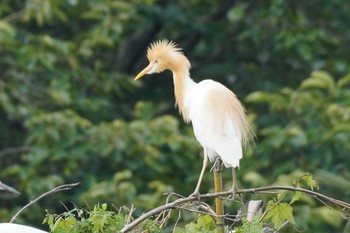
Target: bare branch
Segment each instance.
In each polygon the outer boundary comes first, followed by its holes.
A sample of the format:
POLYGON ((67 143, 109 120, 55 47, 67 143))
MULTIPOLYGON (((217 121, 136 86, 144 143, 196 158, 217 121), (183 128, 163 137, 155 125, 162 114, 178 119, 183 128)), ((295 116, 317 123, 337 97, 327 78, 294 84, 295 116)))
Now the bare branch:
MULTIPOLYGON (((197 197, 192 196, 178 199, 174 201, 158 207, 151 210, 143 214, 132 222, 124 226, 124 227, 121 231, 122 233, 127 232, 131 230, 136 227, 140 223, 154 215, 161 213, 163 211, 170 209, 176 209, 189 202, 198 202, 196 198, 204 199, 231 195, 233 191, 229 190, 230 191, 226 191, 218 193, 212 193, 202 194, 197 197)), ((346 210, 350 210, 350 203, 345 202, 322 194, 311 190, 289 186, 267 186, 265 187, 246 189, 237 190, 235 194, 245 194, 250 193, 252 194, 265 193, 268 191, 284 190, 296 192, 297 191, 302 192, 309 195, 317 200, 328 201, 340 208, 345 212, 346 210)))
POLYGON ((295 187, 291 186, 268 186, 264 187, 250 189, 240 190, 241 191, 245 191, 240 193, 260 193, 266 191, 276 190, 280 190, 295 191, 293 192, 299 191, 307 194, 314 198, 320 198, 329 201, 338 206, 346 209, 350 209, 350 203, 345 202, 322 194, 311 190, 300 188, 295 187))
POLYGON ((181 211, 178 211, 178 217, 174 225, 174 227, 172 233, 174 233, 175 230, 177 225, 181 218, 181 211))
POLYGON ((0 158, 4 156, 9 154, 24 153, 29 151, 30 149, 30 147, 28 146, 23 146, 19 147, 12 147, 6 148, 0 151, 0 158))
POLYGON ((285 221, 278 229, 273 232, 276 233, 277 233, 283 229, 281 228, 284 228, 287 224, 288 226, 289 221, 285 221))
POLYGON ((16 219, 24 210, 40 200, 41 199, 53 193, 54 193, 62 191, 69 190, 78 185, 80 183, 73 183, 71 184, 67 184, 61 185, 47 192, 42 194, 38 197, 31 201, 26 205, 19 210, 12 218, 10 222, 11 223, 13 223, 16 219))
POLYGON ((128 224, 132 218, 132 213, 133 213, 135 209, 133 205, 132 205, 130 209, 128 217, 126 223, 128 224))
POLYGON ((20 11, 12 13, 9 15, 5 17, 5 20, 9 22, 16 21, 20 19, 23 15, 24 13, 24 9, 21 9, 20 11))
POLYGON ((4 198, 4 199, 8 198, 12 198, 16 197, 20 195, 20 192, 19 192, 13 188, 5 184, 0 181, 0 198, 4 198))

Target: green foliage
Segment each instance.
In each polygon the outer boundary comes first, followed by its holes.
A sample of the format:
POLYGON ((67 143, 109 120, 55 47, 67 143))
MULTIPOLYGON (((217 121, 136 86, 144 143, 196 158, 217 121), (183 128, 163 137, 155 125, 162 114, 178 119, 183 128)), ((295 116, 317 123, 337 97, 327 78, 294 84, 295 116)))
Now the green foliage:
MULTIPOLYGON (((263 145, 257 151, 258 154, 269 154, 276 157, 279 164, 278 168, 273 170, 278 174, 293 164, 284 159, 292 158, 299 169, 317 174, 325 178, 322 182, 326 182, 331 178, 323 175, 328 170, 332 170, 335 176, 348 176, 342 165, 350 161, 348 156, 346 156, 350 148, 348 143, 349 137, 348 131, 350 127, 348 118, 350 107, 348 100, 350 93, 348 89, 343 87, 343 83, 347 82, 348 76, 335 80, 332 76, 325 72, 321 71, 314 71, 311 76, 303 81, 297 89, 283 88, 279 91, 274 93, 268 92, 256 92, 251 94, 247 97, 247 101, 253 104, 265 104, 269 110, 270 117, 265 119, 261 119, 257 122, 262 128, 258 131, 263 139, 263 145), (337 174, 335 170, 339 169, 337 174)), ((337 187, 346 193, 347 186, 346 182, 337 187)), ((317 186, 310 184, 312 189, 317 186)))
MULTIPOLYGON (((43 200, 21 215, 19 221, 37 223, 42 219, 46 207, 51 212, 62 212, 60 201, 67 205, 72 202, 82 205, 86 201, 91 205, 104 202, 120 206, 136 204, 140 212, 153 208, 163 201, 162 192, 175 191, 184 195, 192 192, 201 167, 200 148, 189 126, 184 125, 174 110, 173 87, 168 74, 134 83, 133 77, 146 62, 145 47, 150 41, 161 38, 168 38, 178 42, 193 63, 192 76, 197 81, 207 78, 212 78, 225 84, 236 93, 240 100, 247 95, 246 106, 258 136, 256 147, 242 161, 238 176, 239 186, 252 187, 286 181, 288 183, 305 171, 315 174, 325 193, 346 201, 350 201, 349 174, 346 166, 349 162, 349 104, 350 62, 348 23, 350 19, 348 12, 349 3, 338 0, 325 2, 318 0, 313 2, 270 0, 262 2, 250 1, 187 1, 182 0, 170 1, 138 0, 125 1, 93 0, 80 1, 74 0, 2 0, 0 4, 0 179, 22 192, 21 198, 1 204, 0 219, 6 221, 21 206, 40 194, 62 183, 81 182, 80 187, 70 192, 56 194, 43 200), (304 78, 311 72, 310 78, 304 78)), ((305 196, 295 196, 295 222, 313 232, 334 232, 342 228, 342 224, 324 223, 322 215, 315 212, 320 206, 305 196)), ((202 188, 208 191, 211 184, 211 175, 207 173, 202 188)), ((224 174, 225 180, 229 181, 228 174, 224 174)))
POLYGON ((97 233, 108 232, 112 233, 122 229, 126 222, 127 216, 107 210, 107 204, 100 205, 96 205, 91 211, 75 208, 69 211, 59 215, 47 213, 44 223, 49 224, 50 232, 55 233, 60 233, 69 232, 73 233, 88 232, 97 233))
POLYGON ((285 222, 285 221, 289 221, 290 223, 295 224, 295 223, 292 211, 293 211, 293 208, 287 203, 276 202, 272 200, 270 200, 267 204, 267 205, 266 209, 267 213, 264 218, 266 220, 271 218, 272 223, 273 223, 275 228, 277 229, 281 227, 285 222))
POLYGON ((263 223, 260 219, 261 216, 257 215, 253 220, 254 221, 249 222, 244 218, 242 219, 243 225, 239 227, 236 227, 234 230, 235 233, 261 233, 263 229, 263 223))
MULTIPOLYGON (((265 208, 265 212, 261 220, 265 221, 270 220, 276 230, 280 228, 287 222, 295 225, 296 223, 294 216, 293 209, 294 209, 292 205, 295 205, 297 201, 304 202, 306 195, 299 191, 296 191, 292 193, 287 190, 278 193, 276 198, 268 201, 265 208), (285 201, 290 199, 289 203, 285 201)), ((305 173, 293 179, 292 186, 299 188, 305 186, 309 189, 313 190, 315 188, 320 188, 317 182, 311 174, 305 173)), ((334 213, 336 211, 332 210, 334 213)))
MULTIPOLYGON (((94 207, 93 211, 88 211, 76 208, 59 215, 47 213, 44 223, 48 224, 52 232, 68 231, 71 232, 87 231, 98 232, 103 231, 108 232, 122 229, 126 224, 132 222, 134 213, 139 212, 134 209, 130 210, 124 206, 116 213, 107 210, 107 204, 101 204, 94 207)), ((298 191, 292 192, 287 190, 278 193, 275 198, 268 201, 263 214, 257 212, 252 221, 248 221, 245 213, 239 212, 235 220, 230 220, 226 219, 226 230, 239 233, 260 233, 263 228, 278 231, 286 225, 291 224, 295 227, 296 223, 295 218, 294 207, 298 210, 297 202, 304 202, 302 192, 298 191), (285 201, 290 200, 290 203, 285 201)), ((217 232, 215 220, 212 216, 200 214, 191 221, 185 217, 189 223, 184 224, 184 226, 177 226, 182 217, 182 212, 178 216, 174 227, 170 223, 172 220, 171 212, 165 213, 164 212, 153 218, 146 219, 133 229, 133 231, 156 232, 166 232, 170 230, 177 233, 186 232, 192 233, 201 232, 217 232), (163 226, 168 225, 168 228, 163 226)), ((332 209, 327 206, 323 206, 314 208, 313 216, 335 227, 340 227, 342 220, 342 216, 332 209), (329 220, 330 215, 334 221, 329 220)), ((297 177, 291 182, 293 186, 300 187, 306 185, 311 189, 319 186, 311 174, 307 173, 297 177)), ((130 174, 127 170, 115 176, 119 180, 126 178, 130 178, 130 174)), ((152 199, 150 198, 145 198, 144 201, 152 199)), ((136 205, 142 206, 140 202, 136 205)), ((180 211, 186 213, 185 209, 180 211)), ((120 192, 116 197, 120 197, 120 192)))
POLYGON ((207 215, 200 215, 197 219, 196 221, 187 224, 183 227, 177 227, 174 229, 174 233, 197 233, 202 232, 206 233, 215 232, 215 221, 211 216, 207 215))

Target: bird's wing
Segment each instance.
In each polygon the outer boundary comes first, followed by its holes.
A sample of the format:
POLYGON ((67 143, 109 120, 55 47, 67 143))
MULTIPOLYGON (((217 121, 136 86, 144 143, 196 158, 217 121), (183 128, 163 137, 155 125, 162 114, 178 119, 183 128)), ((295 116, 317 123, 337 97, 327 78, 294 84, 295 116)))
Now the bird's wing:
MULTIPOLYGON (((199 83, 193 90, 190 95, 189 110, 190 118, 193 125, 195 136, 202 146, 214 151, 219 155, 227 167, 239 167, 239 161, 242 157, 242 137, 247 123, 246 121, 244 109, 239 101, 232 92, 220 83, 210 80, 206 80, 199 83)), ((209 157, 213 159, 212 153, 209 153, 209 157)))

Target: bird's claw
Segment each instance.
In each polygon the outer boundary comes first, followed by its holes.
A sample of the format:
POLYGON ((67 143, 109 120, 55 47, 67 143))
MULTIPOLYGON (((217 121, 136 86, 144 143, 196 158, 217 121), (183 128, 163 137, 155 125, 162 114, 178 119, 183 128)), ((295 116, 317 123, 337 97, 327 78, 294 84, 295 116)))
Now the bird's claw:
POLYGON ((233 186, 235 187, 230 188, 232 189, 228 191, 231 191, 231 193, 228 198, 228 200, 233 201, 235 200, 235 196, 238 189, 236 188, 238 187, 233 186))

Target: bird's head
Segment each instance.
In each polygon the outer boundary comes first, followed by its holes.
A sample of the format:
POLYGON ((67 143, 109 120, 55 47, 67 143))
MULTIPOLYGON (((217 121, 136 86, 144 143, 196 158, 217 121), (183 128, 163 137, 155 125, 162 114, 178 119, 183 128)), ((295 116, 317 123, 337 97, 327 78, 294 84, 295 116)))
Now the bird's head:
POLYGON ((160 40, 151 44, 147 51, 147 57, 149 61, 149 65, 140 72, 134 79, 137 80, 147 74, 160 73, 167 69, 174 71, 178 69, 183 69, 188 71, 190 67, 190 64, 188 60, 174 42, 166 40, 160 40))

